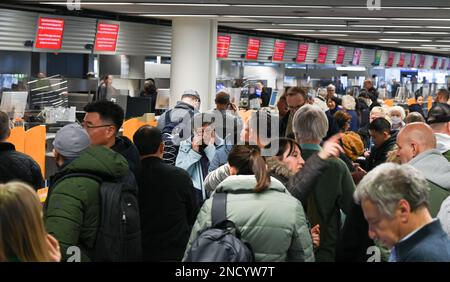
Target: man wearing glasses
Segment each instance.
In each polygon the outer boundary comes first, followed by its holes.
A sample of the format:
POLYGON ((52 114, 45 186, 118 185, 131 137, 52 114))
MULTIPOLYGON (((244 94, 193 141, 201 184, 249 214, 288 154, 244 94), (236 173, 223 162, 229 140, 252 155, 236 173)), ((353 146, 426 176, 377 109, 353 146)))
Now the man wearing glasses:
POLYGON ((308 98, 306 92, 302 88, 298 87, 290 87, 287 93, 286 100, 289 112, 283 118, 280 122, 280 137, 286 137, 293 136, 292 123, 293 117, 297 110, 307 103, 308 98))
POLYGON ((125 136, 117 136, 124 119, 124 112, 122 108, 116 104, 110 101, 98 101, 85 106, 84 110, 86 114, 83 122, 83 126, 89 134, 92 145, 103 145, 119 153, 127 159, 130 169, 135 176, 138 172, 140 167, 140 159, 138 151, 134 144, 125 136))

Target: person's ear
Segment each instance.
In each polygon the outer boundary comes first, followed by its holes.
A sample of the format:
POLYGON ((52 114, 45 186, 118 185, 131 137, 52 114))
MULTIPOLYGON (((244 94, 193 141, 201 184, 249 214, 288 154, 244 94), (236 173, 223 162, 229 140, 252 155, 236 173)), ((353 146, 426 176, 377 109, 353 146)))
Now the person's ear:
POLYGON ((408 202, 404 199, 403 199, 398 202, 397 207, 396 213, 399 217, 401 222, 402 223, 406 224, 408 222, 410 214, 412 213, 411 208, 408 202))
POLYGON ((230 174, 231 175, 237 175, 238 171, 235 167, 229 166, 230 174))
POLYGON ((159 146, 159 153, 162 154, 163 154, 164 150, 164 144, 162 141, 159 146))

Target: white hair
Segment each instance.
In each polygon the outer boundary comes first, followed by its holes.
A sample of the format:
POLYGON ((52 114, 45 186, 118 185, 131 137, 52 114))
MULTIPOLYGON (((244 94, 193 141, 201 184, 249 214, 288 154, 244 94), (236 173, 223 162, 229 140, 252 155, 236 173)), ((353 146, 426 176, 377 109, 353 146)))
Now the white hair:
POLYGON ((396 111, 400 113, 402 120, 404 120, 406 116, 405 109, 404 111, 403 107, 399 106, 394 106, 390 108, 388 112, 388 115, 391 117, 392 112, 396 111))
POLYGON ((320 97, 325 98, 327 96, 327 92, 326 89, 322 88, 319 88, 317 91, 317 95, 320 97))
POLYGON ((316 143, 321 141, 325 137, 328 130, 328 120, 326 115, 320 107, 313 105, 304 105, 296 112, 293 118, 293 130, 296 137, 299 143, 316 143))
POLYGON ((352 96, 348 95, 344 95, 342 98, 342 105, 345 109, 350 110, 355 110, 356 105, 356 101, 355 100, 352 96))
POLYGON ((381 214, 390 218, 394 217, 398 202, 403 199, 407 201, 413 211, 422 206, 428 206, 428 196, 430 188, 426 179, 421 172, 417 170, 412 166, 407 164, 401 165, 393 163, 385 163, 378 166, 368 173, 360 182, 354 194, 354 198, 357 203, 368 200, 373 203, 381 214))
POLYGON ((335 86, 333 84, 329 84, 327 87, 327 89, 331 89, 335 90, 335 86))

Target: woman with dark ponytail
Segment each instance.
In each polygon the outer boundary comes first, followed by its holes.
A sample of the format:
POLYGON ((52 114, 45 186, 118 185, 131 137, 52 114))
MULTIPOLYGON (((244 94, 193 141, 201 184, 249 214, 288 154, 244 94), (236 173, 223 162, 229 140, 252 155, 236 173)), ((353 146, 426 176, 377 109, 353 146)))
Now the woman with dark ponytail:
MULTIPOLYGON (((216 193, 227 193, 226 215, 228 220, 233 221, 241 234, 241 238, 251 244, 255 255, 255 262, 296 261, 314 261, 313 246, 302 205, 288 192, 283 184, 275 178, 270 177, 265 160, 261 155, 261 150, 258 146, 244 145, 235 145, 229 154, 228 159, 230 174, 216 189, 216 193)), ((211 211, 213 194, 211 198, 205 201, 194 225, 186 250, 190 249, 192 242, 207 228, 211 227, 211 211)))

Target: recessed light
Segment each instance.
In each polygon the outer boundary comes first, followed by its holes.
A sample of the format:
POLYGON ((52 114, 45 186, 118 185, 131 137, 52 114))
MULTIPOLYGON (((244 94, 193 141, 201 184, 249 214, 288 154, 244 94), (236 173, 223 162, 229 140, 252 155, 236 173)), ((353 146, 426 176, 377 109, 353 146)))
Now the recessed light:
POLYGON ((393 41, 410 42, 432 42, 432 40, 424 39, 397 39, 383 38, 378 40, 385 41, 393 41))

